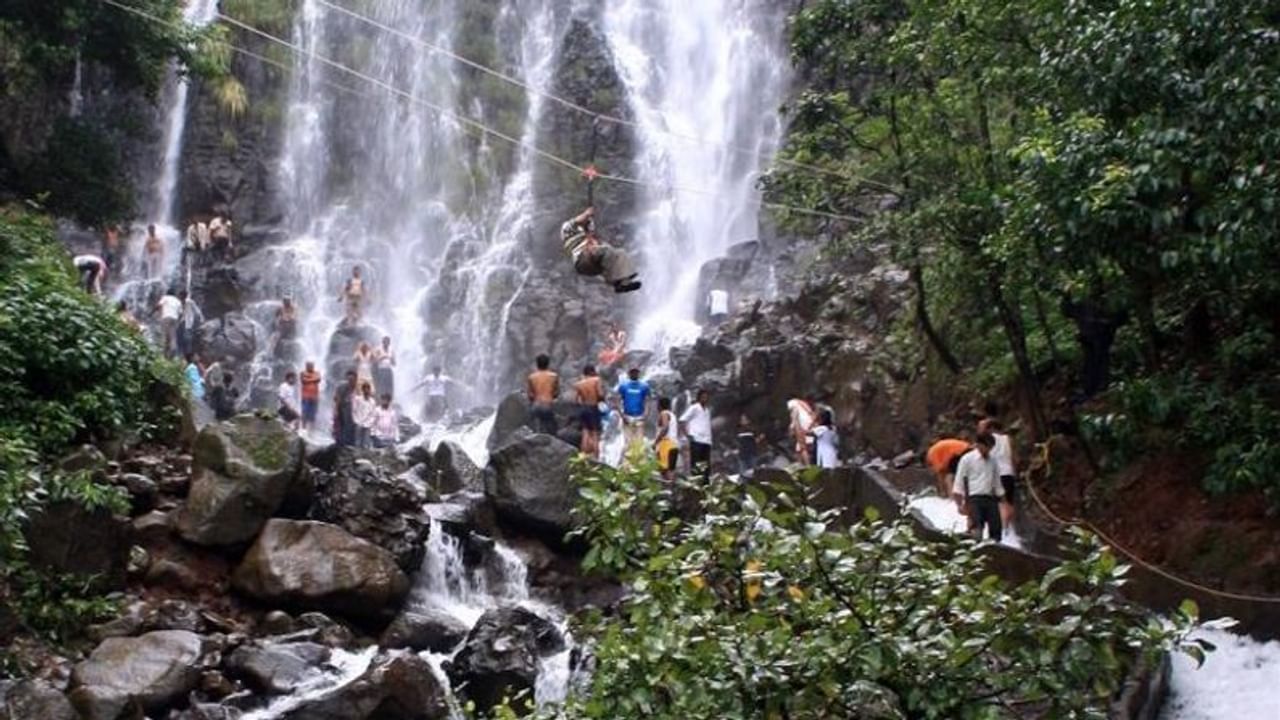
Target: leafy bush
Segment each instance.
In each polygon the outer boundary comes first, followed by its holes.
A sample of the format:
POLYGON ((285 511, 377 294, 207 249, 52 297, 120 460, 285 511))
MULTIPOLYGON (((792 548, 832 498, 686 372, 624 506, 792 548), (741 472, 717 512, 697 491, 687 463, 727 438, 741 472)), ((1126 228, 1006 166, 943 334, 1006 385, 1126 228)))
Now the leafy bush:
POLYGON ((1195 612, 1190 605, 1169 624, 1117 597, 1127 568, 1090 537, 1078 536, 1078 559, 1065 561, 1039 581, 1012 588, 988 573, 974 541, 935 543, 918 538, 904 521, 883 522, 870 513, 865 521, 845 530, 835 522, 837 513, 812 511, 803 501, 804 483, 789 488, 743 487, 727 481, 671 487, 657 483, 649 466, 628 470, 581 466, 577 472, 582 498, 577 511, 592 549, 586 565, 618 574, 629 586, 629 595, 617 618, 594 618, 582 629, 596 661, 591 678, 562 707, 545 709, 543 715, 566 718, 926 718, 1105 717, 1107 704, 1137 660, 1180 645, 1195 612))
POLYGON ((42 198, 47 209, 58 216, 70 217, 82 223, 91 225, 132 216, 136 208, 131 182, 124 172, 118 147, 100 128, 78 119, 58 118, 55 123, 45 151, 20 177, 18 183, 26 196, 42 198))
POLYGON ((80 291, 64 251, 53 241, 51 224, 44 218, 19 209, 0 208, 0 587, 26 628, 57 641, 112 612, 113 604, 95 593, 90 578, 52 577, 28 567, 23 529, 27 518, 48 501, 71 500, 90 509, 104 507, 118 513, 127 510, 127 496, 122 489, 99 484, 86 473, 66 474, 53 469, 45 459, 56 457, 72 443, 109 438, 130 432, 153 433, 172 426, 180 409, 157 404, 159 398, 181 398, 178 368, 166 362, 100 302, 80 291))

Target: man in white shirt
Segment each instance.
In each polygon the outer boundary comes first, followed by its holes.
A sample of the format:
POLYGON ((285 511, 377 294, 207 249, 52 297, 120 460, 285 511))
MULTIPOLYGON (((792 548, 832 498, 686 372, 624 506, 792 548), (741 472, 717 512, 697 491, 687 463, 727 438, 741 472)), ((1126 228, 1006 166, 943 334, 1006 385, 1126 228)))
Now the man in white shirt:
POLYGON ((297 429, 298 423, 301 416, 299 410, 300 406, 296 372, 288 371, 277 390, 278 408, 278 414, 281 420, 292 429, 297 429))
POLYGON ((977 435, 974 450, 963 455, 958 463, 953 490, 953 497, 962 508, 967 506, 972 532, 981 540, 984 526, 988 529, 989 538, 996 542, 1001 540, 1003 531, 998 501, 1005 496, 1004 489, 1000 481, 998 463, 992 452, 996 440, 988 432, 977 435))
POLYGON ((429 376, 410 391, 425 387, 427 396, 425 417, 429 422, 438 420, 447 412, 448 404, 448 385, 453 381, 448 377, 443 375, 441 367, 435 366, 429 376))
POLYGON ((108 265, 100 256, 86 254, 73 257, 73 265, 80 274, 82 287, 92 295, 102 295, 102 281, 108 270, 108 265))
POLYGON ((1002 432, 1002 427, 996 418, 985 418, 978 423, 978 432, 991 434, 995 442, 991 453, 997 464, 1000 480, 1004 490, 1004 498, 1000 506, 1002 523, 1005 528, 1011 528, 1016 515, 1017 491, 1017 469, 1010 436, 1002 432))
POLYGON ((171 292, 166 292, 156 304, 155 311, 159 314, 160 326, 163 337, 163 351, 166 357, 172 357, 177 349, 177 330, 183 310, 183 302, 171 292))
POLYGON ((692 474, 701 474, 704 480, 709 480, 710 474, 712 439, 711 417, 707 404, 709 400, 709 392, 704 389, 698 391, 695 402, 688 407, 679 419, 680 425, 689 439, 690 470, 692 474))

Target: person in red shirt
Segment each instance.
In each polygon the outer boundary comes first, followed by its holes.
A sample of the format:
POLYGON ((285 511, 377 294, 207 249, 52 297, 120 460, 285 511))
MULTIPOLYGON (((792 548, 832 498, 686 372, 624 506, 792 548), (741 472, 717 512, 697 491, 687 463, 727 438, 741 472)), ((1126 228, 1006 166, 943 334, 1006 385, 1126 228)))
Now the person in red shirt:
POLYGON ((312 429, 316 419, 320 394, 321 374, 316 370, 312 361, 308 361, 300 376, 302 427, 304 431, 312 429))
POLYGON ((939 493, 943 498, 951 498, 953 480, 961 457, 973 447, 968 441, 951 438, 946 438, 935 442, 928 450, 926 454, 925 463, 934 473, 937 479, 939 493))

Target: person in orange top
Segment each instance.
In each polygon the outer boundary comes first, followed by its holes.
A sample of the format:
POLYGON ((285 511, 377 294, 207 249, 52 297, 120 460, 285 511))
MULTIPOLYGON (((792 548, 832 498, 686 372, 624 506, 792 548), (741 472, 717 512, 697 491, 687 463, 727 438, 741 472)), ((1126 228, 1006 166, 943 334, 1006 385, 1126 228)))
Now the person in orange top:
POLYGON ((308 361, 300 376, 302 428, 304 431, 312 429, 315 423, 317 413, 320 394, 321 374, 315 369, 314 362, 308 361))
POLYGON ((925 461, 927 466, 933 471, 936 476, 940 495, 945 498, 950 498, 952 494, 952 483, 961 457, 973 447, 968 441, 951 438, 936 441, 927 451, 925 461))

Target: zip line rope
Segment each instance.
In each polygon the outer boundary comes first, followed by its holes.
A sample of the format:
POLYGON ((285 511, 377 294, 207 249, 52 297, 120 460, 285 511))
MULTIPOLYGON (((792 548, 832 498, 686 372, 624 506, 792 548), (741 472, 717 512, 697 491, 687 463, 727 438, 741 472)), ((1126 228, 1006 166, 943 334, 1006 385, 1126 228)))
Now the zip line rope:
MULTIPOLYGON (((528 151, 552 163, 573 171, 579 175, 636 186, 701 195, 726 203, 733 202, 709 190, 676 184, 661 184, 618 175, 599 173, 511 136, 476 120, 456 113, 433 102, 324 56, 216 10, 215 18, 288 49, 297 54, 371 84, 411 102, 417 103, 478 132, 492 136, 528 151)), ((859 222, 861 218, 851 215, 822 211, 761 200, 748 201, 762 208, 839 221, 859 222)), ((115 0, 98 0, 103 3, 171 27, 172 23, 140 9, 115 0)), ((227 45, 236 49, 235 43, 223 41, 227 45)))
MULTIPOLYGON (((448 49, 389 25, 369 16, 325 0, 316 0, 317 4, 368 25, 445 56, 461 64, 547 99, 597 120, 638 129, 641 125, 634 121, 593 110, 580 104, 528 84, 520 79, 460 55, 448 49)), ((860 183, 898 195, 900 191, 894 187, 861 176, 857 176, 808 163, 769 156, 757 149, 717 141, 664 129, 654 129, 658 133, 701 145, 714 146, 753 156, 759 159, 770 159, 775 163, 860 183)))
MULTIPOLYGON (((1081 527, 1096 535, 1121 554, 1137 565, 1178 585, 1224 599, 1261 604, 1280 604, 1280 597, 1273 597, 1231 592, 1212 588, 1174 574, 1154 564, 1144 560, 1135 553, 1119 543, 1092 523, 1082 518, 1067 519, 1060 516, 1050 509, 1037 493, 1031 472, 1026 472, 1026 485, 1036 505, 1051 519, 1061 525, 1081 527)), ((1051 472, 1049 442, 1038 444, 1046 476, 1051 472)))

